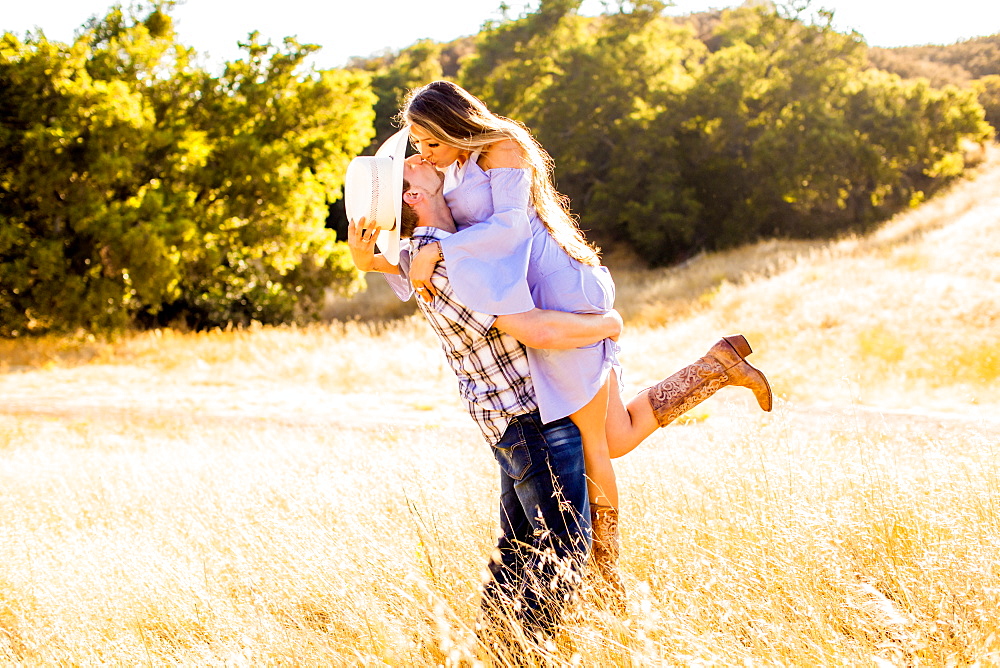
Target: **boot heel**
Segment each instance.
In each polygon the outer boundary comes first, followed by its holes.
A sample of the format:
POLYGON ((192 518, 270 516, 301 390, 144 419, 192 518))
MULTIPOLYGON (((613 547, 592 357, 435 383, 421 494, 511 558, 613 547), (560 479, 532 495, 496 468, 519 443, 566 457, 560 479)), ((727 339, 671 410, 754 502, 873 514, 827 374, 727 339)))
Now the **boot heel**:
POLYGON ((734 335, 723 337, 726 342, 732 347, 741 358, 745 358, 751 354, 752 350, 749 344, 743 335, 734 335))

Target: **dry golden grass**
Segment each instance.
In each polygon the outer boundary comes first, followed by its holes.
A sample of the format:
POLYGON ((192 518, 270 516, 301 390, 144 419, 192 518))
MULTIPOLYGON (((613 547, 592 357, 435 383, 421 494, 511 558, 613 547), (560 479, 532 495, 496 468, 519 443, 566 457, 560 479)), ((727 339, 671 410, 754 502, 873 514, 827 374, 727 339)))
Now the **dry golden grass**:
MULTIPOLYGON (((82 338, 0 342, 0 665, 49 666, 76 665, 468 665, 490 659, 476 648, 472 628, 477 586, 496 528, 496 466, 456 396, 455 382, 424 322, 406 315, 398 320, 196 334, 151 331, 110 342, 82 338)), ((622 337, 627 384, 636 390, 700 356, 720 334, 742 331, 756 348, 752 361, 767 372, 779 398, 774 414, 761 414, 743 390, 726 389, 699 408, 694 420, 662 430, 616 464, 623 501, 623 570, 630 597, 627 620, 607 615, 588 594, 573 610, 548 665, 802 665, 955 666, 1000 664, 1000 357, 1000 159, 994 154, 977 177, 869 234, 826 243, 773 242, 697 259, 681 269, 650 271, 614 267, 628 332, 622 337)), ((330 305, 344 318, 391 316, 391 301, 373 291, 362 302, 330 305)))

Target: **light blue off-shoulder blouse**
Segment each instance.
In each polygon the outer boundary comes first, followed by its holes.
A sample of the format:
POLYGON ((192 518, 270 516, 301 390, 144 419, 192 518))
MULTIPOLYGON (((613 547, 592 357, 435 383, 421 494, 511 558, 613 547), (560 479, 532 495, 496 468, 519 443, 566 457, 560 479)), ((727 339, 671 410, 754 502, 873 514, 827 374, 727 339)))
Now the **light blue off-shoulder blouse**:
MULTIPOLYGON (((530 203, 530 172, 525 169, 506 168, 482 169, 473 155, 461 168, 455 163, 445 173, 444 194, 459 231, 440 241, 453 291, 461 302, 477 312, 498 315, 521 313, 537 308, 583 313, 604 313, 613 308, 615 287, 607 268, 587 266, 570 258, 549 233, 530 203)), ((608 339, 588 346, 569 350, 526 349, 542 421, 548 422, 568 416, 586 405, 604 384, 613 368, 621 384, 621 369, 617 358, 618 344, 608 339)), ((385 275, 397 296, 406 301, 412 294, 406 268, 401 262, 399 276, 385 275)))

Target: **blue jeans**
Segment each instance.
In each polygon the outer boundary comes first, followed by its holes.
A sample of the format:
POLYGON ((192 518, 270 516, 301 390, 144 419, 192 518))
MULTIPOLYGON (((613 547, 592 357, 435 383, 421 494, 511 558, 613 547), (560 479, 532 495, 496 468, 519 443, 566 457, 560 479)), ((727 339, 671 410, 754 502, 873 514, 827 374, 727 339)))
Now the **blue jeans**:
POLYGON ((493 624, 514 620, 531 639, 539 635, 546 637, 552 634, 578 585, 590 546, 590 517, 582 443, 579 431, 568 417, 542 425, 538 412, 514 417, 500 441, 492 449, 500 468, 501 481, 500 516, 502 535, 489 565, 491 578, 484 586, 480 618, 493 624))

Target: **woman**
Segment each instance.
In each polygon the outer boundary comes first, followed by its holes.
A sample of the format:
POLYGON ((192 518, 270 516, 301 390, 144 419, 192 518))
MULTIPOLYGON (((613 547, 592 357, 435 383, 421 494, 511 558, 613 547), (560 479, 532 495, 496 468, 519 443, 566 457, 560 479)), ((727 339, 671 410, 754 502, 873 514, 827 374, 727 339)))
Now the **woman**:
MULTIPOLYGON (((444 259, 455 294, 470 308, 497 316, 524 312, 535 307, 576 312, 605 312, 613 307, 614 285, 609 273, 568 212, 568 201, 553 186, 551 158, 521 124, 490 112, 482 102, 454 83, 439 80, 411 92, 400 115, 421 158, 445 172, 444 194, 459 231, 439 243, 426 245, 412 260, 408 277, 422 299, 432 299, 434 288, 430 280, 437 263, 444 259)), ((771 409, 771 391, 763 375, 743 360, 751 349, 742 335, 721 339, 704 358, 636 396, 626 405, 622 399, 616 343, 610 341, 570 351, 527 350, 543 423, 569 416, 580 430, 584 446, 591 505, 595 563, 613 590, 613 604, 624 609, 624 591, 616 566, 619 549, 617 525, 618 492, 611 459, 628 453, 645 438, 728 383, 752 387, 763 410, 771 409)))

